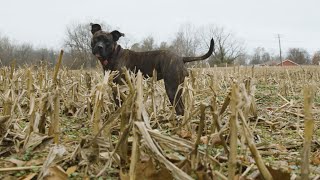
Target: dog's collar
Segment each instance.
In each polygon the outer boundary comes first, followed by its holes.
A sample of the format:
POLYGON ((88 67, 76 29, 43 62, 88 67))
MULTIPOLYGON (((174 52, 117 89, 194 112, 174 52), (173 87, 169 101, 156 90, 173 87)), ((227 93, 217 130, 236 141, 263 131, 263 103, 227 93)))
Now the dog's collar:
POLYGON ((116 59, 116 58, 118 55, 121 49, 121 46, 117 44, 113 47, 113 51, 109 58, 106 60, 110 61, 116 59))

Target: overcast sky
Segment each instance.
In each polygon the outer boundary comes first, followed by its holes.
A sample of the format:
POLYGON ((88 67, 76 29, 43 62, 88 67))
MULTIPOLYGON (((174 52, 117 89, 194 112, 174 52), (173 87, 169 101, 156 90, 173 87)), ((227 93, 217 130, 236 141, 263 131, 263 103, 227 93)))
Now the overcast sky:
POLYGON ((4 35, 18 42, 27 42, 31 43, 36 47, 44 46, 57 49, 61 47, 65 36, 66 26, 71 23, 79 23, 90 22, 96 20, 103 21, 133 38, 132 41, 140 41, 141 39, 150 35, 154 36, 157 42, 166 41, 170 41, 178 30, 180 25, 186 23, 194 24, 196 27, 211 24, 216 24, 230 31, 238 38, 244 41, 245 48, 250 52, 256 47, 265 47, 269 52, 278 53, 278 45, 277 34, 281 35, 282 46, 285 52, 288 48, 294 47, 305 48, 311 54, 315 51, 320 49, 320 0, 314 0, 198 0, 129 0, 125 1, 115 0, 17 0, 1 0, 0 13, 0 35, 4 35))

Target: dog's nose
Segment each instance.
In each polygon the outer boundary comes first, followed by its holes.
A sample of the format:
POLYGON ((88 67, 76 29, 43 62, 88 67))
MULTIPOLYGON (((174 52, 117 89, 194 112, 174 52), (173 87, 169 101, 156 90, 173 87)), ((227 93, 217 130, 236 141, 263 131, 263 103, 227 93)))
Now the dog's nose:
POLYGON ((103 49, 103 46, 101 45, 99 45, 97 46, 99 50, 103 49))

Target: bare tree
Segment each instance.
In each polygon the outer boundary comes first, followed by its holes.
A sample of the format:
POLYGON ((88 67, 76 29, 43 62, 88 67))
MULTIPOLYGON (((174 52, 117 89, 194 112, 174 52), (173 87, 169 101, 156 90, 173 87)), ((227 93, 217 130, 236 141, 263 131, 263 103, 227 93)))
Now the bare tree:
POLYGON ((35 65, 39 63, 41 61, 45 61, 48 65, 52 64, 52 66, 56 58, 56 54, 55 50, 51 49, 43 48, 38 49, 34 48, 32 44, 28 43, 24 43, 20 44, 10 40, 8 37, 0 37, 0 55, 1 65, 7 66, 10 65, 13 60, 17 61, 16 65, 18 66, 31 65, 35 65))
POLYGON ((245 53, 243 53, 234 60, 234 64, 241 65, 247 65, 248 63, 249 56, 245 53))
MULTIPOLYGON (((58 56, 58 51, 52 50, 54 49, 41 48, 36 51, 38 59, 37 57, 37 63, 45 63, 49 66, 51 66, 55 65, 56 61, 58 57, 57 54, 58 56)), ((65 59, 68 59, 66 58, 65 57, 64 55, 64 58, 65 59)))
POLYGON ((250 64, 254 64, 252 65, 256 64, 260 64, 262 62, 261 57, 261 48, 259 47, 257 48, 256 49, 255 47, 254 52, 251 58, 250 64))
MULTIPOLYGON (((195 56, 198 54, 200 47, 200 41, 198 36, 197 33, 198 30, 191 24, 190 23, 186 23, 181 25, 175 37, 171 43, 171 44, 167 49, 174 52, 175 53, 180 56, 191 57, 191 56, 195 56)), ((196 62, 187 63, 188 66, 198 66, 204 62, 202 61, 194 61, 196 62)))
POLYGON ((141 45, 138 43, 134 43, 131 47, 130 49, 133 51, 140 52, 141 52, 141 45))
POLYGON ((169 46, 167 42, 161 42, 158 49, 161 50, 168 50, 169 48, 169 46))
POLYGON ((141 46, 140 45, 141 51, 151 51, 157 49, 154 38, 151 36, 149 36, 143 40, 141 46))
POLYGON ((157 48, 157 44, 156 46, 155 41, 153 37, 151 36, 147 36, 149 37, 144 38, 141 43, 134 43, 131 47, 130 49, 134 51, 139 52, 149 51, 156 50, 157 48))
POLYGON ((195 56, 200 46, 200 42, 198 37, 196 28, 192 25, 188 23, 180 26, 180 28, 171 44, 170 50, 176 53, 181 56, 195 56))
POLYGON ((0 37, 0 58, 2 65, 7 65, 5 66, 9 65, 12 60, 14 60, 14 50, 15 48, 10 41, 8 37, 0 37))
POLYGON ((234 63, 235 60, 244 54, 244 49, 243 44, 240 40, 236 39, 234 35, 230 32, 228 32, 225 28, 214 25, 208 25, 210 26, 205 26, 200 29, 200 31, 199 35, 201 36, 202 40, 206 42, 206 46, 208 46, 208 41, 212 38, 214 39, 215 43, 215 47, 214 56, 211 56, 209 60, 210 65, 212 66, 215 64, 219 65, 222 64, 226 64, 224 63, 230 64, 234 63))
POLYGON ((19 61, 19 64, 33 64, 35 62, 35 58, 33 57, 34 51, 33 46, 31 44, 23 43, 23 44, 16 46, 15 53, 15 58, 18 63, 19 61))
POLYGON ((119 39, 119 44, 120 44, 126 49, 130 49, 130 46, 131 42, 130 38, 127 37, 127 34, 126 36, 119 39))
POLYGON ((315 65, 320 65, 320 49, 319 51, 315 52, 312 58, 312 64, 315 65))
POLYGON ((287 59, 289 59, 299 64, 310 64, 310 56, 308 52, 304 49, 298 48, 290 48, 288 52, 287 59))
POLYGON ((269 53, 262 47, 258 47, 254 49, 254 53, 251 58, 250 64, 258 64, 265 63, 271 61, 271 57, 269 53))

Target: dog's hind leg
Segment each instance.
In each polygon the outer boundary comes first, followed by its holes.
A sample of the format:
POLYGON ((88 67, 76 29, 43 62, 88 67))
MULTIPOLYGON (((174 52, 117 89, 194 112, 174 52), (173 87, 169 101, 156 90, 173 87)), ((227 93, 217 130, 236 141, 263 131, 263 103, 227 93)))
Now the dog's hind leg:
POLYGON ((182 89, 179 89, 178 91, 178 85, 173 84, 175 85, 168 83, 170 82, 165 81, 165 86, 166 92, 171 103, 175 108, 177 115, 184 115, 184 106, 181 95, 182 95, 182 89))
POLYGON ((182 99, 182 95, 181 97, 182 93, 182 89, 179 89, 176 95, 175 104, 176 102, 175 107, 175 108, 177 115, 184 115, 184 105, 182 99))

